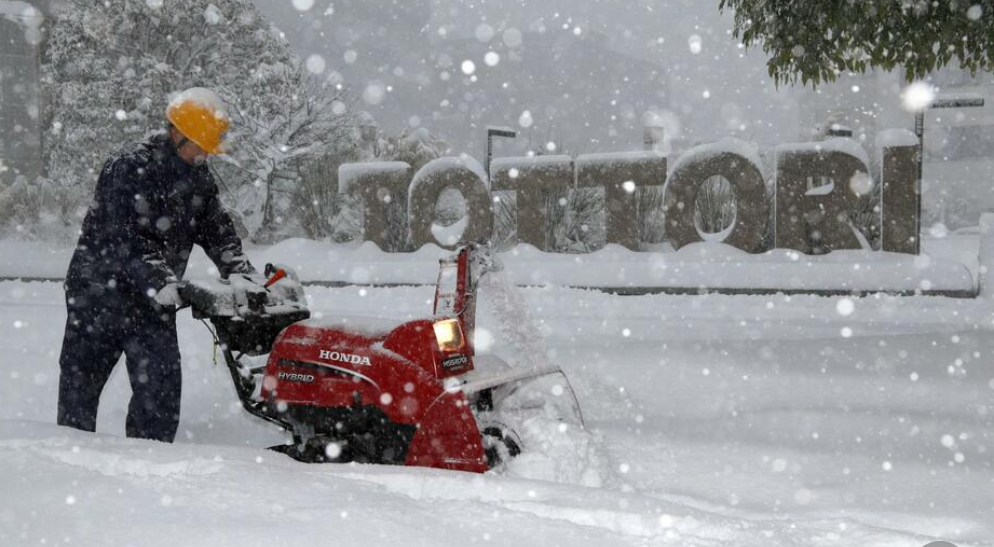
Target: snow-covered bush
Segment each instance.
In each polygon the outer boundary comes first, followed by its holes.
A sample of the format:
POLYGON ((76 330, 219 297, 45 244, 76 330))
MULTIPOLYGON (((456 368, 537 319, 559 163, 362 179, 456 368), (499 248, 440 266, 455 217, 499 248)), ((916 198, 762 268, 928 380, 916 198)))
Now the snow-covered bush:
POLYGON ((975 196, 967 196, 948 189, 930 192, 927 189, 923 200, 922 223, 924 229, 932 231, 938 234, 942 233, 943 228, 956 229, 977 225, 978 217, 984 213, 982 200, 978 200, 975 196), (936 226, 936 230, 931 229, 936 226))
POLYGON ((736 217, 736 204, 735 195, 731 183, 722 176, 712 176, 702 183, 698 189, 695 204, 694 218, 696 226, 703 232, 712 234, 721 232, 730 226, 736 217))
POLYGON ((446 187, 440 194, 436 203, 435 217, 435 221, 442 226, 451 226, 463 218, 467 213, 467 206, 466 201, 458 189, 451 187, 446 187))
MULTIPOLYGON (((546 225, 546 236, 552 252, 571 252, 580 253, 589 252, 603 246, 606 240, 605 224, 606 216, 603 189, 595 187, 587 187, 552 193, 545 197, 546 225)), ((639 187, 636 203, 637 210, 639 242, 654 244, 662 242, 664 234, 663 199, 662 186, 639 187)), ((496 248, 505 250, 517 242, 517 205, 512 191, 494 191, 493 196, 494 232, 491 240, 496 248)))
POLYGON ((605 224, 606 220, 606 208, 603 188, 591 187, 581 187, 562 192, 549 193, 545 201, 547 238, 552 252, 581 253, 590 252, 605 245, 606 236, 605 224))
POLYGON ((41 177, 31 180, 22 175, 17 177, 9 187, 0 186, 0 211, 5 212, 0 219, 0 234, 8 234, 18 238, 51 240, 66 243, 75 238, 77 226, 73 221, 74 213, 79 209, 86 206, 88 197, 70 187, 57 184, 49 179, 41 177))
POLYGON ((341 164, 362 160, 361 150, 354 148, 350 150, 335 150, 320 156, 302 161, 298 178, 289 191, 291 209, 296 212, 293 216, 294 223, 291 229, 311 239, 324 240, 329 239, 338 242, 350 241, 359 238, 362 232, 360 209, 361 205, 356 197, 339 193, 338 169, 341 164))
POLYGON ((657 244, 663 242, 665 234, 664 195, 662 185, 641 186, 636 190, 637 194, 636 203, 636 213, 638 221, 638 241, 643 244, 657 244))
POLYGON ((881 210, 882 188, 880 182, 874 182, 870 192, 860 196, 856 206, 849 214, 849 219, 853 227, 863 236, 873 249, 880 249, 881 237, 881 210))
POLYGON ((511 248, 516 243, 517 235, 517 221, 516 208, 513 201, 514 192, 506 191, 491 191, 493 205, 494 223, 493 233, 491 237, 492 244, 495 249, 504 250, 511 248))

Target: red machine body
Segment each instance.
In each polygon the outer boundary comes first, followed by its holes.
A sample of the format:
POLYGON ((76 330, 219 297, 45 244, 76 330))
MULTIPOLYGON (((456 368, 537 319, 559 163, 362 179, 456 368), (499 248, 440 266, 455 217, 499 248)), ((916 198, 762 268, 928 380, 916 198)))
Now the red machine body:
POLYGON ((328 453, 330 460, 342 450, 348 450, 352 459, 476 472, 485 472, 489 467, 480 431, 468 396, 457 387, 463 383, 459 378, 474 369, 472 340, 475 308, 475 282, 470 250, 465 248, 454 260, 442 261, 435 299, 434 316, 403 322, 366 318, 307 319, 288 326, 275 339, 262 380, 261 398, 270 419, 289 425, 294 432, 320 439, 333 447, 328 453))

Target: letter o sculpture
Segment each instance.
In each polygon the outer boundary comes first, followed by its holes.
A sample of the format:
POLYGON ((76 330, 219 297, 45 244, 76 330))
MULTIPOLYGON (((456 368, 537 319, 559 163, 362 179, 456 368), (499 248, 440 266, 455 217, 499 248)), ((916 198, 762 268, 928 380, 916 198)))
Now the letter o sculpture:
POLYGON ((664 207, 666 218, 666 238, 676 250, 691 243, 703 240, 696 227, 694 217, 698 190, 705 181, 714 176, 722 176, 731 184, 736 200, 736 213, 733 228, 722 242, 749 252, 761 252, 764 233, 768 222, 768 205, 763 176, 755 163, 743 155, 733 151, 717 149, 712 145, 686 152, 690 157, 686 160, 677 162, 664 187, 664 207))
POLYGON ((493 216, 491 198, 482 168, 476 160, 467 156, 438 158, 423 166, 415 175, 411 181, 408 194, 409 239, 415 250, 428 243, 435 243, 444 248, 455 248, 465 243, 491 239, 493 225, 493 216), (440 194, 446 187, 455 187, 467 201, 467 224, 458 242, 452 245, 437 242, 431 228, 433 223, 436 203, 440 194))

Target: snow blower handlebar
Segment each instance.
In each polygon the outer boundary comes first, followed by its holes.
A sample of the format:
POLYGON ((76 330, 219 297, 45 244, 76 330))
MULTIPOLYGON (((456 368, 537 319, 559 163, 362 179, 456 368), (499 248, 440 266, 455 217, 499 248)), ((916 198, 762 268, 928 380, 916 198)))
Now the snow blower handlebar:
POLYGON ((259 380, 254 369, 241 363, 242 357, 263 355, 270 352, 279 335, 287 326, 310 317, 302 287, 292 269, 266 264, 267 280, 262 280, 237 273, 226 280, 188 280, 180 283, 179 292, 185 307, 190 307, 194 318, 210 321, 215 342, 221 349, 242 406, 253 415, 274 423, 279 423, 266 413, 263 404, 254 399, 259 380))
POLYGON ((191 307, 196 317, 225 317, 280 314, 289 311, 305 309, 303 289, 294 271, 285 266, 266 264, 264 278, 255 274, 235 274, 226 279, 212 280, 186 280, 180 283, 180 295, 184 303, 184 307, 191 307))
POLYGON ((265 275, 268 279, 262 287, 267 289, 282 279, 288 276, 287 270, 283 267, 277 266, 270 263, 267 263, 264 270, 265 275))
POLYGON ((218 339, 231 350, 250 355, 258 355, 268 353, 277 335, 287 326, 310 316, 303 289, 292 270, 285 267, 267 265, 266 272, 273 271, 268 280, 264 281, 241 275, 234 275, 226 281, 218 280, 195 280, 185 281, 180 284, 180 296, 192 310, 194 318, 210 320, 217 332, 218 339))

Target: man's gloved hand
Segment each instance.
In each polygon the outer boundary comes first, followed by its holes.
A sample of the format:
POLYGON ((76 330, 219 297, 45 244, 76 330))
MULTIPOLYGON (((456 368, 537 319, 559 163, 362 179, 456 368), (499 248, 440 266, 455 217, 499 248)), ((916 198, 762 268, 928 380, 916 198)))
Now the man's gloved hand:
POLYGON ((159 305, 166 307, 176 307, 183 304, 182 298, 180 296, 177 283, 173 282, 164 286, 155 294, 154 299, 159 305))

